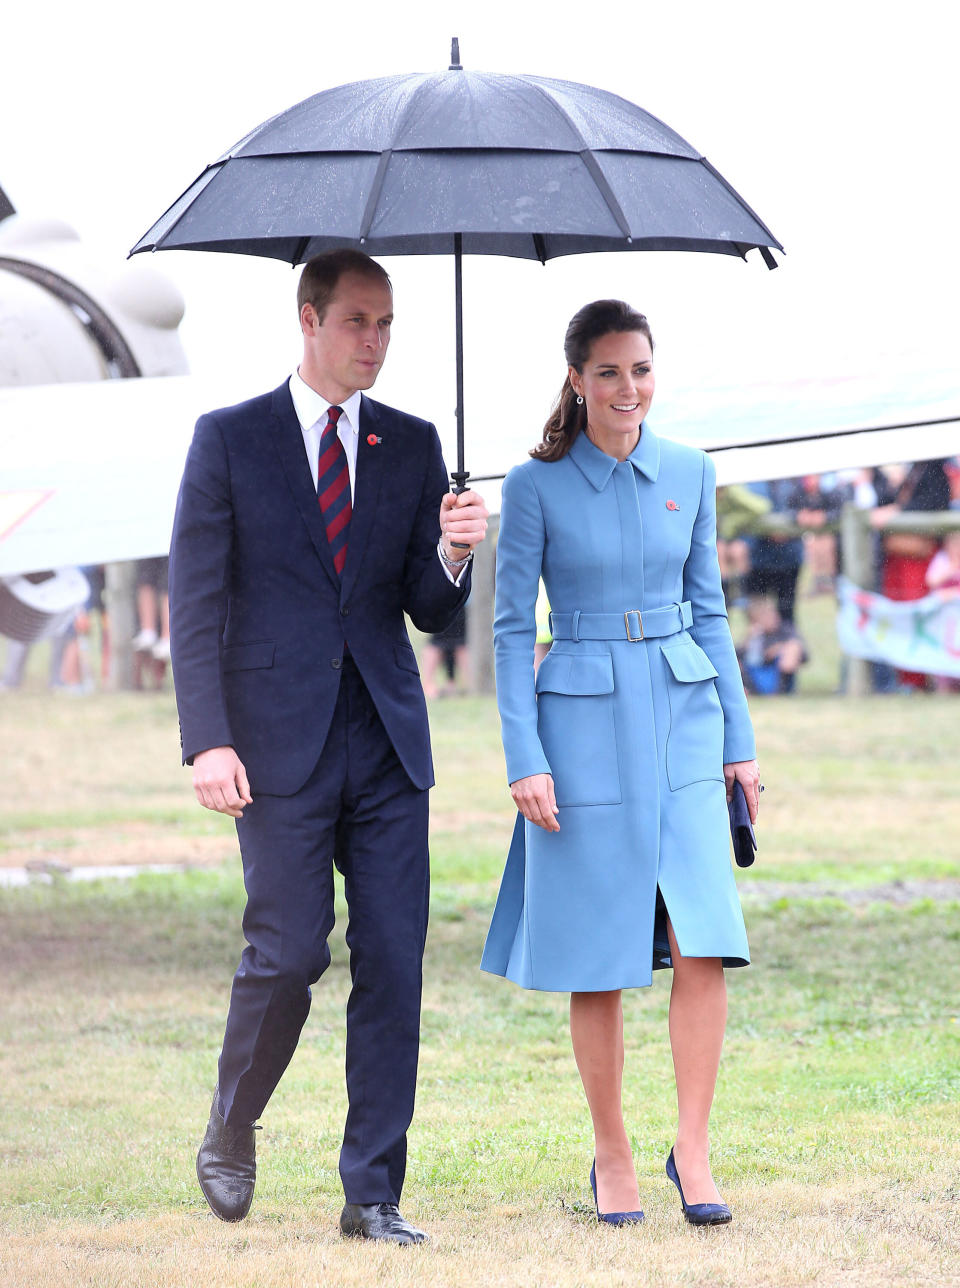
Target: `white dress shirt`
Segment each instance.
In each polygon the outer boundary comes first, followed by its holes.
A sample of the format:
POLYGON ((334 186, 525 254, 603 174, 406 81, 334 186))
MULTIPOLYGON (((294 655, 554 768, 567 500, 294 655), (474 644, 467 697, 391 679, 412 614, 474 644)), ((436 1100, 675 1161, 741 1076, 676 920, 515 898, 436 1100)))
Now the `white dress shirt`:
POLYGON ((355 496, 355 482, 359 435, 359 422, 361 394, 358 390, 340 404, 326 398, 304 382, 297 370, 290 378, 289 388, 304 439, 304 445, 311 474, 315 487, 317 482, 320 438, 327 422, 327 414, 330 406, 339 406, 343 409, 337 425, 337 433, 345 451, 348 467, 352 502, 355 496))
MULTIPOLYGON (((348 466, 352 504, 355 498, 355 484, 358 448, 361 393, 357 390, 348 398, 338 403, 330 400, 307 384, 296 369, 290 378, 289 387, 295 410, 300 425, 311 476, 316 487, 318 468, 320 439, 327 422, 327 414, 330 406, 339 406, 343 409, 337 425, 337 434, 344 448, 348 466)), ((445 562, 438 542, 438 557, 448 580, 457 586, 468 564, 455 571, 450 569, 445 562)))

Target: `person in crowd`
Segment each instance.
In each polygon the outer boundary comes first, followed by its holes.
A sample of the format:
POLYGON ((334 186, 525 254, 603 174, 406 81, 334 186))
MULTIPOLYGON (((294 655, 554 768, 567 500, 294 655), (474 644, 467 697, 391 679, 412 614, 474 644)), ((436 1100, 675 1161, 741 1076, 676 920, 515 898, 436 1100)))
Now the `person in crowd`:
POLYGON ((432 635, 423 648, 421 660, 423 689, 427 698, 456 694, 458 678, 461 686, 469 686, 469 652, 466 639, 467 626, 466 609, 462 609, 446 630, 432 635), (442 666, 446 678, 441 688, 437 683, 437 675, 442 666))
POLYGON ((168 560, 167 555, 137 560, 136 579, 136 604, 139 630, 133 641, 134 651, 148 655, 158 662, 166 662, 170 656, 170 635, 168 581, 168 560))
POLYGON ((800 666, 808 661, 808 655, 803 641, 793 623, 783 622, 774 603, 767 598, 755 597, 748 606, 748 634, 738 653, 747 691, 756 695, 789 694, 795 691, 796 679, 800 666))
MULTIPOLYGON (((778 611, 783 620, 792 622, 794 618, 797 583, 804 556, 803 538, 785 533, 771 532, 749 538, 750 556, 750 570, 745 579, 744 588, 749 596, 775 595, 778 611)), ((788 480, 772 480, 766 488, 772 506, 772 513, 791 517, 789 502, 795 486, 788 480)))
POLYGON ((837 534, 827 526, 838 521, 845 496, 844 489, 828 483, 826 479, 816 474, 808 474, 793 482, 784 499, 786 509, 804 532, 803 540, 805 561, 809 567, 812 594, 832 593, 835 587, 837 568, 837 534))
POLYGON ((536 631, 534 655, 534 666, 535 672, 550 650, 553 640, 550 624, 550 605, 542 579, 539 584, 535 613, 536 631))
MULTIPOLYGON (((925 577, 928 590, 944 597, 955 598, 960 597, 960 531, 954 530, 944 534, 941 548, 934 554, 927 569, 925 577)), ((935 676, 935 686, 938 692, 960 692, 960 679, 949 676, 935 676)))
POLYGON ((339 1230, 346 1236, 409 1245, 427 1237, 399 1213, 418 1064, 422 961, 428 914, 428 793, 433 777, 425 699, 403 613, 423 632, 442 632, 467 601, 472 551, 485 535, 487 511, 476 492, 450 493, 435 426, 367 398, 386 357, 394 309, 391 279, 378 263, 356 250, 335 250, 309 260, 300 278, 297 303, 304 347, 299 367, 273 392, 200 417, 188 455, 175 516, 170 565, 171 641, 183 758, 192 765, 198 802, 236 819, 247 899, 243 928, 248 942, 235 975, 208 1125, 196 1162, 201 1189, 215 1215, 234 1222, 249 1211, 256 1179, 255 1127, 297 1046, 315 984, 331 961, 328 936, 334 926, 334 867, 344 874, 352 986, 346 1012, 347 1117, 339 1167, 345 1195, 339 1230))
POLYGON ((732 484, 717 489, 717 521, 718 533, 717 550, 725 601, 730 606, 743 607, 746 602, 744 589, 750 572, 750 545, 752 525, 772 507, 768 497, 744 485, 732 484))
POLYGON ((494 629, 498 703, 511 793, 519 812, 481 966, 526 988, 569 993, 572 1043, 593 1125, 596 1153, 589 1173, 598 1219, 617 1226, 643 1219, 636 1174, 623 1112, 623 990, 651 985, 653 969, 673 968, 669 1029, 677 1086, 678 1126, 666 1166, 688 1221, 709 1226, 732 1219, 710 1173, 708 1126, 727 1016, 724 967, 748 964, 748 946, 730 861, 727 798, 739 780, 755 819, 760 790, 753 733, 727 619, 716 552, 715 469, 707 454, 657 437, 644 422, 654 392, 653 345, 648 319, 620 300, 601 300, 583 307, 570 322, 565 341, 567 377, 532 459, 508 472, 502 495, 494 629), (534 676, 537 592, 541 573, 551 602, 553 645, 534 676))
MULTIPOLYGON (((928 591, 926 578, 927 568, 938 547, 937 537, 924 533, 886 531, 882 538, 883 560, 880 590, 886 598, 899 602, 921 599, 928 591)), ((943 459, 914 463, 899 487, 892 503, 877 508, 870 518, 876 527, 881 528, 890 516, 897 513, 936 512, 948 510, 950 503, 950 484, 943 459)), ((929 685, 928 677, 922 673, 899 670, 897 674, 901 688, 923 692, 929 685)))

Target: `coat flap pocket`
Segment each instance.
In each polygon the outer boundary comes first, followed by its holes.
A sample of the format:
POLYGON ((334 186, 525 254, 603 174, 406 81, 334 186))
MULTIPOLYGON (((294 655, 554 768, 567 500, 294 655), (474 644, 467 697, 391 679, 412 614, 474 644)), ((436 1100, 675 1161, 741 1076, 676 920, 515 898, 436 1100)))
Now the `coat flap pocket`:
POLYGON ((229 672, 253 669, 269 668, 273 666, 276 646, 275 642, 268 641, 225 647, 223 651, 223 672, 229 672))
POLYGON ((696 644, 691 642, 673 646, 661 646, 661 651, 676 680, 682 682, 693 682, 711 679, 717 677, 718 673, 705 652, 696 644))
POLYGON ((536 691, 588 696, 614 692, 614 683, 612 659, 609 653, 576 655, 564 653, 556 654, 549 653, 537 672, 536 691))
POLYGON ((419 670, 415 652, 409 644, 398 644, 395 644, 395 659, 399 667, 410 671, 415 674, 419 674, 419 670))

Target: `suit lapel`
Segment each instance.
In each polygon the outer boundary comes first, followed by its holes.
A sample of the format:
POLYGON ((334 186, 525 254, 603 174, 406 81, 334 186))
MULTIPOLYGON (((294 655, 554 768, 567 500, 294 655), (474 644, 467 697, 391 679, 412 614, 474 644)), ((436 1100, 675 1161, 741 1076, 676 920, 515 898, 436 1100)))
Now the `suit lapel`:
POLYGON ((346 563, 344 568, 342 591, 344 599, 351 592, 357 578, 371 530, 377 515, 386 456, 391 444, 384 441, 387 436, 384 431, 383 418, 369 399, 363 397, 361 401, 359 435, 354 495, 346 563))
POLYGON ((335 570, 317 496, 315 480, 311 479, 301 428, 294 409, 288 386, 286 382, 274 392, 272 403, 273 421, 272 427, 275 443, 290 490, 322 564, 335 587, 340 590, 340 579, 335 570))

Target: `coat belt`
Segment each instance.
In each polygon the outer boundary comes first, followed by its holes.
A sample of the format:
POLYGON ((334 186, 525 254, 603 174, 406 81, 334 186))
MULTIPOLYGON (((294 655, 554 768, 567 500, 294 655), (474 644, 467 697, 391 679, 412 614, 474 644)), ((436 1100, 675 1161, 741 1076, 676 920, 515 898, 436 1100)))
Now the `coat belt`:
POLYGON ((550 612, 550 629, 554 639, 585 640, 613 640, 624 639, 637 643, 645 639, 668 636, 691 627, 693 620, 691 602, 685 601, 651 609, 633 609, 622 612, 550 612))

